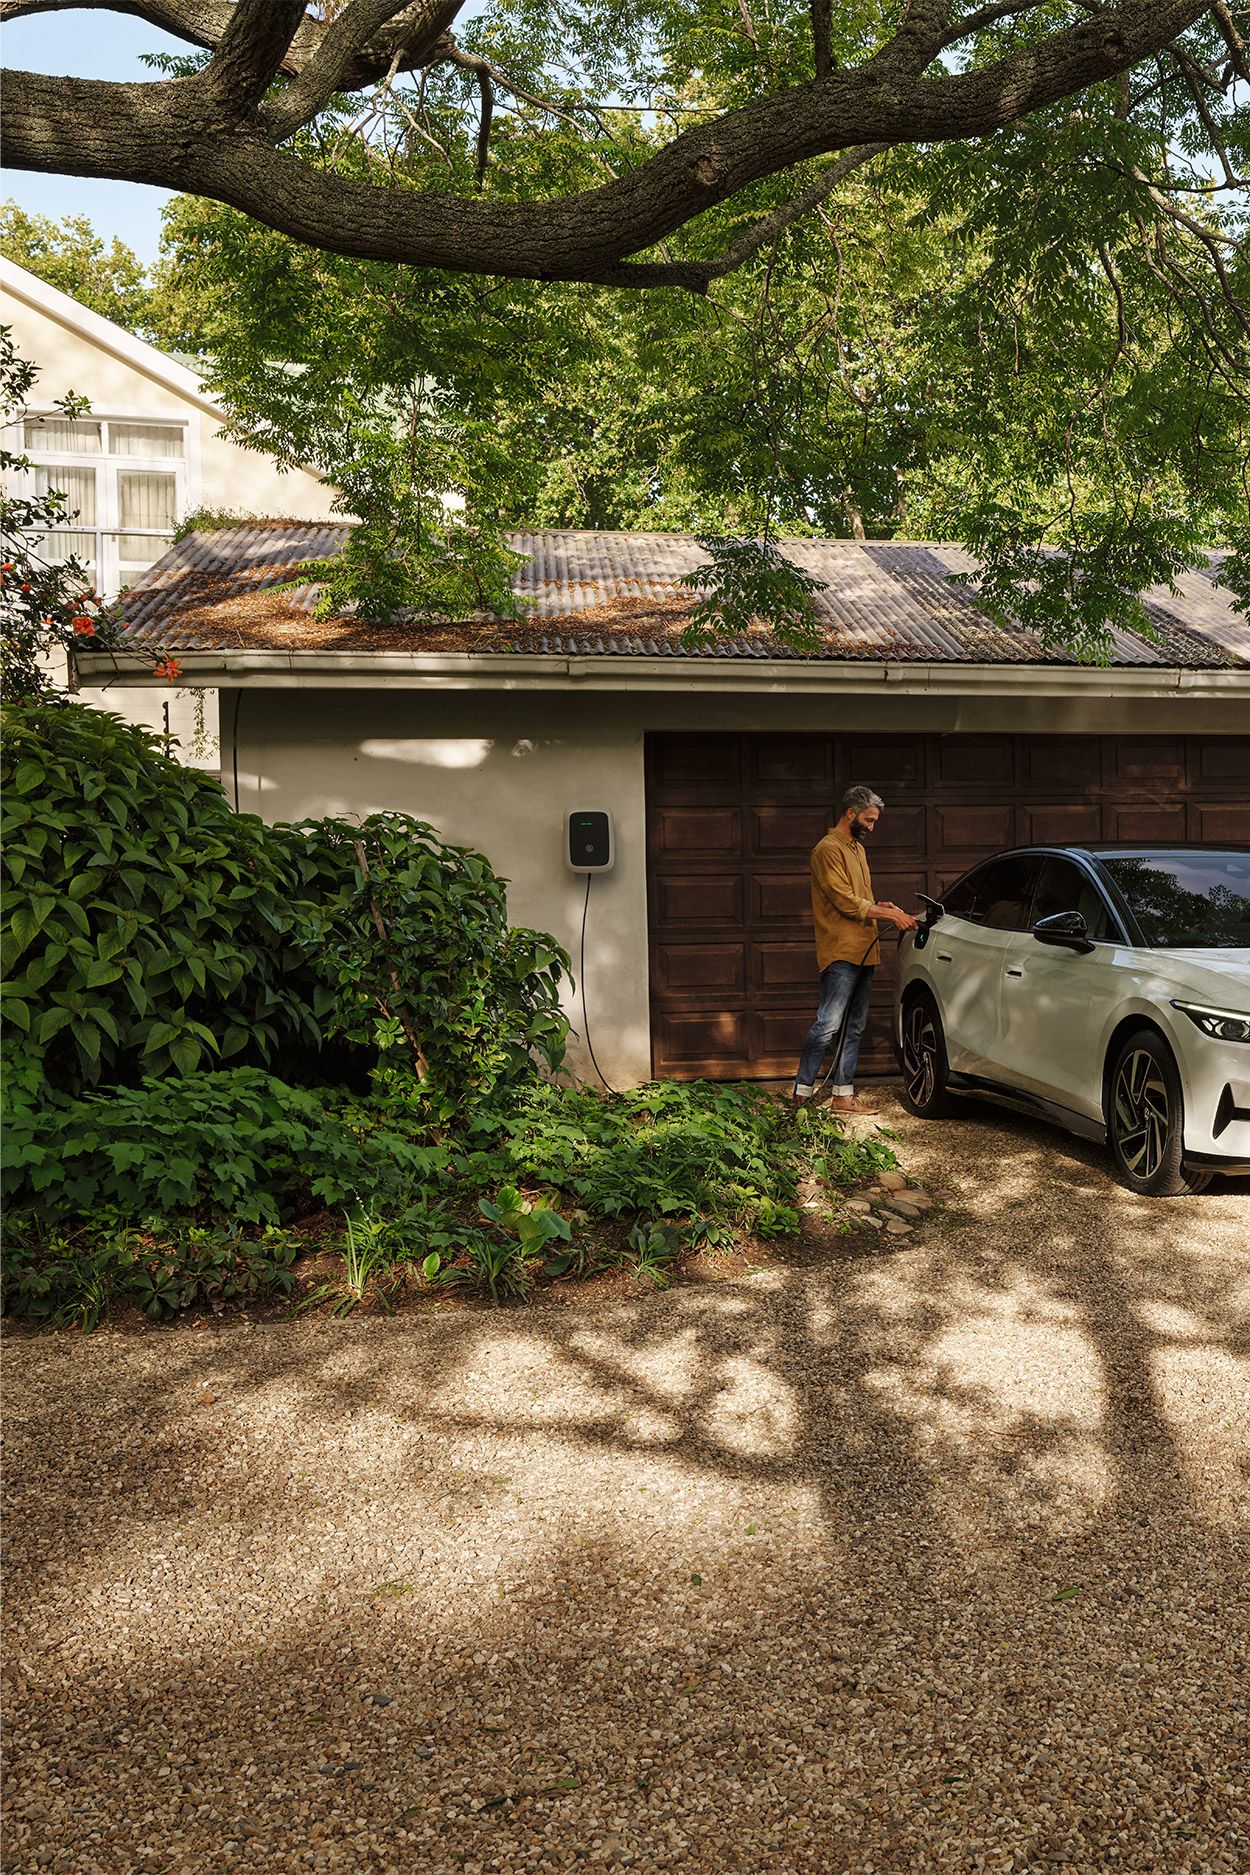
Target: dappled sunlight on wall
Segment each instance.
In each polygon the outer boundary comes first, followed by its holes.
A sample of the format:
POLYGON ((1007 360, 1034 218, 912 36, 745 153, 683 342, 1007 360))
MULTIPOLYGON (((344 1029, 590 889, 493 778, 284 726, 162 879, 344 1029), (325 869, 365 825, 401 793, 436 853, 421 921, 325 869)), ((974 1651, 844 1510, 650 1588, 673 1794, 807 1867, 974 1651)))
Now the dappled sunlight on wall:
POLYGON ((494 747, 494 739, 484 738, 433 739, 429 738, 369 738, 359 744, 360 753, 368 758, 411 763, 443 769, 467 769, 479 767, 485 763, 494 747))

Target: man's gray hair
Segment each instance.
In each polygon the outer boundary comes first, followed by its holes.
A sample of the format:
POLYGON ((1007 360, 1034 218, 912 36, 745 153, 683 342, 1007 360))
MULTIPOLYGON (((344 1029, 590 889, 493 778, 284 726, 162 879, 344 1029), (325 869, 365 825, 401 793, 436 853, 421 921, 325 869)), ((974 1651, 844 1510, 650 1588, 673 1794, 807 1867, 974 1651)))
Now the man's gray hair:
POLYGON ((857 814, 870 807, 883 808, 884 803, 881 797, 868 787, 860 785, 849 788, 842 797, 839 810, 839 819, 849 812, 857 814))

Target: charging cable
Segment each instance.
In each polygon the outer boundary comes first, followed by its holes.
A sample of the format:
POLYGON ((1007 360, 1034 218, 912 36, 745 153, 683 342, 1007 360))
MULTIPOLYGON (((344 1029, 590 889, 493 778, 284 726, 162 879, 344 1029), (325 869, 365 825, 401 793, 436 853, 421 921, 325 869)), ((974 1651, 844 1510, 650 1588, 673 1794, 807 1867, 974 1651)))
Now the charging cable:
POLYGON ((593 874, 587 871, 586 888, 581 926, 580 949, 580 984, 587 1048, 596 1073, 604 1088, 613 1095, 618 1095, 618 1091, 607 1081, 595 1057, 590 1031, 590 1024, 586 984, 585 948, 588 905, 593 874))

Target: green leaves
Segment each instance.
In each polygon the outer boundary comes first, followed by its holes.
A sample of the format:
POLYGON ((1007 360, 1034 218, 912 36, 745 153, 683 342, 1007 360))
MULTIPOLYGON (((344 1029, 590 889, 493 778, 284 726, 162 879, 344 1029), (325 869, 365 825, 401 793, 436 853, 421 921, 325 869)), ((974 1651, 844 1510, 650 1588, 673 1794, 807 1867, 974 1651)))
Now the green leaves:
POLYGON ((796 565, 780 552, 773 541, 700 536, 699 544, 710 556, 709 562, 682 576, 679 583, 704 594, 692 611, 682 642, 692 647, 712 643, 722 636, 744 635, 770 625, 778 641, 800 650, 813 651, 821 642, 820 623, 814 596, 825 589, 825 583, 796 565))
POLYGON ((532 1078, 537 1060, 554 1069, 561 1061, 569 1026, 560 1005, 560 986, 570 960, 552 938, 508 926, 504 886, 482 854, 444 843, 430 825, 399 814, 378 814, 358 824, 330 820, 302 823, 283 836, 293 874, 291 935, 303 961, 305 996, 326 1039, 382 1052, 381 1086, 409 1087, 416 1072, 428 1107, 446 1119, 472 1105, 486 1106, 532 1078))
POLYGON ((101 1207, 134 1226, 149 1217, 276 1224, 309 1207, 315 1195, 332 1204, 351 1202, 357 1190, 394 1195, 417 1173, 433 1174, 439 1161, 384 1125, 360 1126, 336 1101, 274 1079, 256 1068, 196 1073, 192 1066, 181 1079, 148 1079, 138 1088, 122 1088, 73 1100, 62 1097, 36 1101, 20 1092, 10 1100, 3 1188, 5 1203, 58 1228, 76 1224, 101 1207))

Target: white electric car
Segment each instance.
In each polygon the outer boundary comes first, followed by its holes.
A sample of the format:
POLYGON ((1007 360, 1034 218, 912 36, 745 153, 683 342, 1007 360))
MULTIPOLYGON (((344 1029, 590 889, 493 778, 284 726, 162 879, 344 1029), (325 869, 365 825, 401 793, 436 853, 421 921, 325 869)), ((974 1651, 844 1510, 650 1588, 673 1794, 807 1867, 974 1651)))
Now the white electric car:
POLYGON ((1030 847, 1004 852, 976 866, 930 907, 921 929, 901 942, 895 1035, 908 1109, 925 1118, 950 1113, 961 1095, 987 1096, 1052 1120, 1078 1134, 1109 1144, 1124 1182, 1140 1194, 1168 1195, 1201 1189, 1215 1172, 1250 1173, 1250 850, 1184 846, 1152 849, 1128 846, 1030 847))

